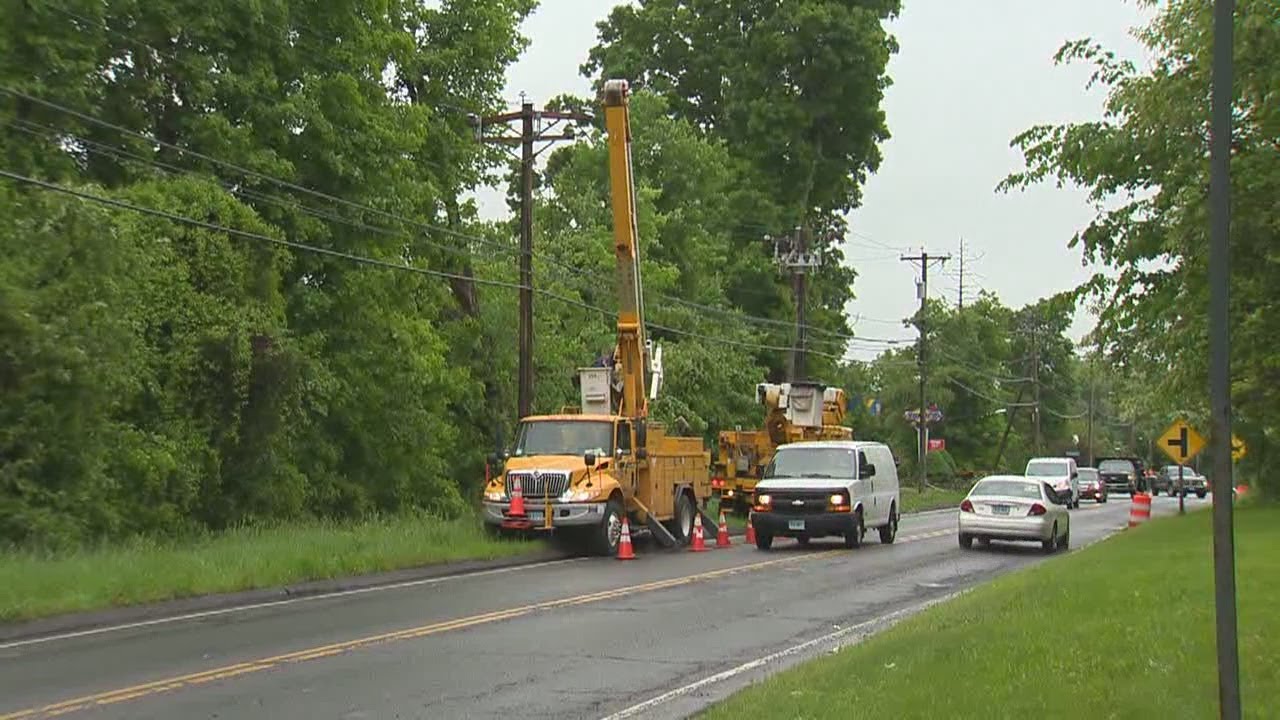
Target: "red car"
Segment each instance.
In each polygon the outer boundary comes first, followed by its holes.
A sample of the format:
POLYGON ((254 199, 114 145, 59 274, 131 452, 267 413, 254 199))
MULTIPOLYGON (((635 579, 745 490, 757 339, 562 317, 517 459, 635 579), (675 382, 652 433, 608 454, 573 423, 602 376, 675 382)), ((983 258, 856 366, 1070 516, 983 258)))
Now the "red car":
POLYGON ((1092 499, 1099 503, 1107 503, 1108 495, 1106 483, 1102 481, 1101 476, 1096 468, 1079 467, 1078 475, 1079 496, 1081 500, 1092 499))

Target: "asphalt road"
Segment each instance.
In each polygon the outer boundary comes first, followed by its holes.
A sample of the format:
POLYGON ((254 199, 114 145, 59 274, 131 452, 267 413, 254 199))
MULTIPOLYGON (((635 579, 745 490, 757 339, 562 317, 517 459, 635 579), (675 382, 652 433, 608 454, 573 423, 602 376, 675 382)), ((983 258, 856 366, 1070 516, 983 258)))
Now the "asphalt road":
MULTIPOLYGON (((641 551, 638 560, 582 559, 410 584, 395 588, 293 602, 155 625, 0 645, 0 719, 64 715, 112 718, 529 718, 682 717, 767 674, 857 638, 924 604, 1014 569, 1045 560, 1037 546, 995 545, 989 550, 963 551, 956 544, 954 511, 903 518, 897 544, 883 547, 871 532, 863 549, 851 551, 816 541, 808 551, 782 539, 767 553, 741 545, 705 553, 641 551)), ((1128 497, 1103 505, 1087 504, 1072 513, 1072 544, 1076 548, 1120 529, 1127 523, 1128 497)), ((1152 514, 1177 512, 1175 499, 1157 498, 1152 514)), ((1190 497, 1190 508, 1209 505, 1190 497)))

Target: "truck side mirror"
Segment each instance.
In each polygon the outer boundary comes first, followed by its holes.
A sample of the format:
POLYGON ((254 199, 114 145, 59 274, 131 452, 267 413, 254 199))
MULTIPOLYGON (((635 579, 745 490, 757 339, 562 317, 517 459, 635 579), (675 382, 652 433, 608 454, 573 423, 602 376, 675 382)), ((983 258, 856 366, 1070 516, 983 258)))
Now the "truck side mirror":
POLYGON ((584 461, 588 468, 594 468, 597 463, 598 458, 595 453, 591 452, 586 452, 584 455, 584 461))
POLYGON ((647 426, 645 420, 640 420, 636 422, 635 429, 636 444, 638 451, 647 448, 647 426))
POLYGON ((648 458, 647 448, 643 447, 638 447, 635 451, 635 457, 639 460, 644 460, 648 458))

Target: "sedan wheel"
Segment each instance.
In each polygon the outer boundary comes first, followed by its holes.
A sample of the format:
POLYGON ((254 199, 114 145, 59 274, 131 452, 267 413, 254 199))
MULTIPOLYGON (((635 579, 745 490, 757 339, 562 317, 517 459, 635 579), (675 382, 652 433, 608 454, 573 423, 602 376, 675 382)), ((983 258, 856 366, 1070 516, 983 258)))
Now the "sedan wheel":
POLYGON ((1051 553, 1055 551, 1058 543, 1058 527, 1055 521, 1052 528, 1050 538, 1042 541, 1042 550, 1047 553, 1051 553))

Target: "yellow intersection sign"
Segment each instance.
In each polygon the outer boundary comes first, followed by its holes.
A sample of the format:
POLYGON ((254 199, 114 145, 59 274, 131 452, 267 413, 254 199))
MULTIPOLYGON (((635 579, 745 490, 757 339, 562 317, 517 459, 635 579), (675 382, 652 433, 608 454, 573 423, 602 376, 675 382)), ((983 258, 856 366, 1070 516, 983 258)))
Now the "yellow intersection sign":
POLYGON ((1204 438, 1184 420, 1180 418, 1171 425, 1160 437, 1157 441, 1158 446, 1175 462, 1179 464, 1184 464, 1203 450, 1205 443, 1204 438))
POLYGON ((1239 438, 1233 434, 1232 439, 1232 459, 1237 462, 1245 457, 1247 453, 1247 448, 1244 442, 1239 438))

